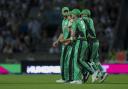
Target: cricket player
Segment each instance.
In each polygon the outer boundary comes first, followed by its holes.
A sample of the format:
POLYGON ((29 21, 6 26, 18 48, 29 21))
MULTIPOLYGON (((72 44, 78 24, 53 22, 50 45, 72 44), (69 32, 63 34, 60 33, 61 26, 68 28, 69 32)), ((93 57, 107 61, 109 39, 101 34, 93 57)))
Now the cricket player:
POLYGON ((70 52, 68 54, 67 52, 68 46, 65 46, 63 43, 63 40, 67 38, 69 34, 68 27, 69 19, 68 21, 67 15, 69 12, 69 8, 67 7, 63 7, 62 10, 63 19, 62 24, 62 32, 57 40, 57 41, 54 42, 53 45, 55 47, 60 43, 62 43, 61 57, 60 60, 61 73, 62 79, 56 80, 57 83, 63 83, 69 80, 67 76, 68 76, 67 73, 69 72, 65 72, 68 70, 65 65, 65 62, 67 62, 67 58, 65 57, 68 57, 70 52))
POLYGON ((82 84, 81 77, 80 67, 79 66, 77 60, 78 62, 78 53, 79 55, 78 50, 79 46, 79 42, 75 41, 74 42, 72 36, 75 35, 75 29, 73 29, 76 24, 74 21, 74 19, 72 17, 72 12, 70 12, 68 16, 69 22, 68 28, 69 32, 69 34, 70 34, 68 39, 70 39, 69 42, 68 47, 69 45, 72 49, 72 51, 70 57, 71 58, 69 62, 69 67, 70 71, 69 69, 70 73, 69 71, 70 76, 69 77, 71 81, 68 83, 75 84, 82 84))
POLYGON ((91 14, 90 10, 86 9, 82 11, 81 14, 82 17, 87 27, 87 36, 89 47, 88 45, 89 51, 88 50, 89 60, 89 64, 95 69, 93 70, 98 70, 99 72, 99 74, 98 74, 100 78, 100 82, 99 80, 100 83, 104 81, 107 76, 107 73, 103 72, 103 69, 100 63, 99 58, 99 42, 96 36, 96 34, 93 21, 91 17, 90 18, 91 14))
MULTIPOLYGON (((86 29, 85 24, 83 20, 83 19, 80 18, 80 10, 78 9, 73 9, 72 12, 72 16, 74 17, 72 17, 74 21, 73 20, 74 24, 72 28, 72 30, 73 32, 71 33, 75 33, 71 35, 70 39, 71 41, 75 41, 76 43, 75 49, 79 51, 75 53, 74 52, 74 57, 75 57, 80 67, 81 68, 91 73, 92 75, 92 81, 95 81, 96 79, 96 78, 98 71, 92 70, 92 69, 88 64, 86 61, 87 59, 87 50, 88 46, 86 34, 86 29)), ((76 82, 77 81, 73 81, 72 83, 76 82)))
POLYGON ((67 40, 66 38, 66 42, 68 39, 69 43, 70 44, 66 44, 70 46, 71 46, 72 50, 72 52, 70 56, 71 58, 69 64, 70 65, 69 67, 70 71, 69 69, 70 73, 70 77, 71 79, 69 80, 72 80, 68 83, 75 84, 82 84, 81 77, 82 77, 81 74, 80 68, 78 62, 78 58, 79 54, 78 51, 80 42, 79 42, 75 40, 72 40, 75 38, 73 38, 75 34, 76 28, 75 30, 76 23, 72 17, 72 12, 70 12, 68 18, 69 16, 69 23, 68 28, 70 29, 68 29, 70 33, 69 37, 70 36, 67 40))
POLYGON ((63 7, 65 8, 62 8, 62 14, 64 17, 63 21, 62 22, 62 32, 59 37, 57 41, 53 43, 53 46, 55 46, 60 42, 62 45, 62 49, 60 62, 61 70, 62 79, 57 80, 56 82, 59 83, 69 83, 76 84, 80 84, 82 83, 81 79, 81 75, 78 63, 77 62, 77 57, 74 57, 74 53, 78 54, 76 53, 79 51, 75 50, 74 51, 75 46, 75 42, 70 43, 72 42, 69 39, 68 41, 66 40, 72 36, 70 36, 72 33, 70 29, 72 28, 72 24, 73 22, 71 17, 69 13, 69 9, 67 7, 63 7))

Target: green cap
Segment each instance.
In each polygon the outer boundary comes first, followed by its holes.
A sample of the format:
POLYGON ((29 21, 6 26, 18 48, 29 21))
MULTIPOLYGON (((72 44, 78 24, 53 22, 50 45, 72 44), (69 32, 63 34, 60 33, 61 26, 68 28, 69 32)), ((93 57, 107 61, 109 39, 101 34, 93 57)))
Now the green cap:
POLYGON ((89 9, 86 9, 82 10, 81 14, 83 14, 89 16, 91 15, 91 13, 89 9))
POLYGON ((79 9, 73 9, 72 12, 72 14, 76 15, 80 15, 80 13, 81 13, 79 9))
POLYGON ((62 10, 62 15, 66 15, 68 14, 64 12, 67 11, 69 12, 69 8, 67 7, 63 7, 62 10))

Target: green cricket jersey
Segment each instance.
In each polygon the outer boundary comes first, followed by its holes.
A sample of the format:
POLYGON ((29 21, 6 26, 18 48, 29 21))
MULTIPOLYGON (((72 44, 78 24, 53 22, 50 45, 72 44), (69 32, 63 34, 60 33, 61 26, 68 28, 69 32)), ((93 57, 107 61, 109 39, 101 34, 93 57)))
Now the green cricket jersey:
POLYGON ((96 38, 96 34, 93 21, 92 18, 88 17, 83 17, 83 21, 84 20, 86 25, 88 29, 88 32, 91 36, 96 38))
POLYGON ((84 19, 78 18, 75 22, 74 20, 75 23, 73 27, 75 30, 75 36, 77 37, 76 44, 80 44, 76 46, 78 47, 77 48, 78 52, 77 51, 78 55, 77 53, 78 60, 77 58, 78 62, 78 63, 81 68, 90 72, 93 73, 93 69, 92 71, 91 69, 87 63, 86 61, 87 59, 87 50, 88 46, 87 39, 86 26, 83 20, 84 19))
POLYGON ((93 21, 92 18, 88 17, 83 17, 84 22, 86 23, 87 28, 87 32, 88 36, 89 34, 94 38, 88 38, 89 46, 89 53, 90 57, 89 58, 90 62, 93 62, 93 65, 92 65, 95 70, 99 70, 98 69, 102 71, 103 71, 103 69, 99 61, 99 51, 98 53, 99 49, 99 42, 96 38, 96 34, 93 21))
POLYGON ((69 34, 68 27, 69 20, 67 19, 63 19, 62 24, 62 30, 64 38, 65 40, 67 38, 69 34))

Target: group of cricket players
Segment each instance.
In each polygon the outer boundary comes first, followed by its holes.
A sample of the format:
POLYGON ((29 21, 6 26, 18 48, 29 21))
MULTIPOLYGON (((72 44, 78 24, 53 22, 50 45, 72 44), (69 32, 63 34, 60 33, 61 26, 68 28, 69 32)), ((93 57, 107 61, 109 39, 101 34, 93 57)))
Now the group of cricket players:
POLYGON ((58 44, 61 44, 62 46, 60 62, 61 69, 61 73, 62 79, 56 80, 57 83, 65 83, 76 84, 80 84, 84 83, 88 80, 89 74, 91 77, 91 82, 93 83, 97 82, 102 83, 106 78, 108 74, 105 72, 104 72, 99 60, 99 42, 96 36, 93 20, 91 17, 91 13, 89 9, 85 9, 81 11, 78 9, 74 9, 70 11, 68 7, 63 7, 62 10, 63 19, 62 24, 62 32, 61 32, 59 37, 58 38, 53 44, 54 47, 57 47, 58 44))

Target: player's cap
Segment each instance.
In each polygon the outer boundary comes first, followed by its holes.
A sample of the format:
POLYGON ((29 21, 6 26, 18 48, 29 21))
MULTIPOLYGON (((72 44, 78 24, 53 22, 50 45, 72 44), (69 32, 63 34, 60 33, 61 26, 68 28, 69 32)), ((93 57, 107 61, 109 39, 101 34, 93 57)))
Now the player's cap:
POLYGON ((91 13, 89 9, 86 9, 82 10, 81 14, 83 14, 89 16, 91 15, 91 13))
POLYGON ((69 10, 69 8, 67 7, 63 7, 62 10, 62 15, 64 15, 64 16, 68 14, 69 10), (68 13, 65 13, 66 12, 68 13))
POLYGON ((80 13, 81 13, 79 9, 73 9, 71 13, 75 15, 80 15, 80 13))

